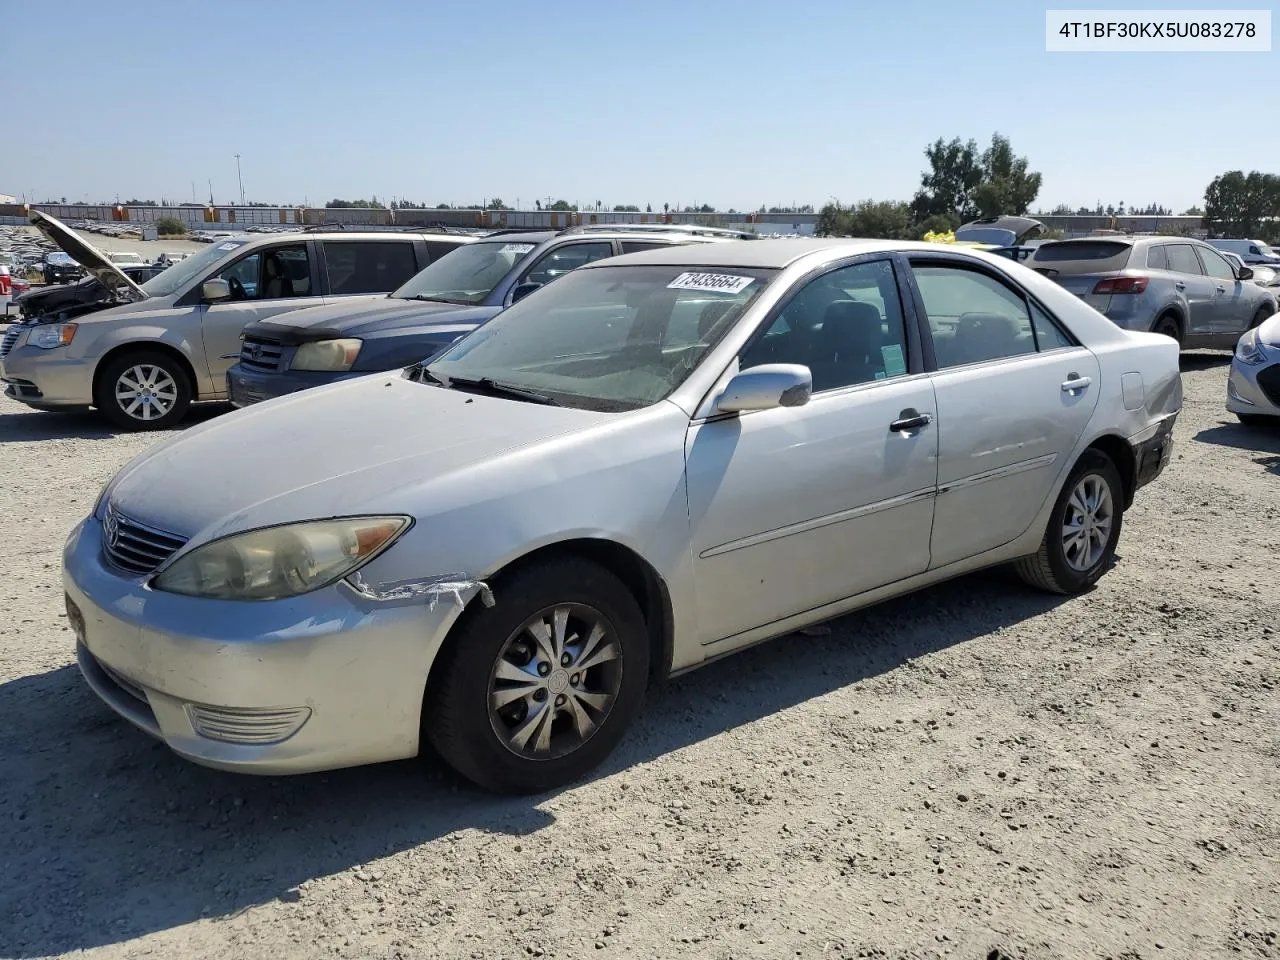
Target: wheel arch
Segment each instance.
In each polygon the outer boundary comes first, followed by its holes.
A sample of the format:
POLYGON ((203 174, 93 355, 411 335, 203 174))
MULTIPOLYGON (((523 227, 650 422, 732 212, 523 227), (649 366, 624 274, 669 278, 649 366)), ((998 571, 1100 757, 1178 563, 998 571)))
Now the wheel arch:
POLYGON ((1125 511, 1132 505, 1137 487, 1137 463, 1132 447, 1126 439, 1115 434, 1104 434, 1094 439, 1081 453, 1081 458, 1091 451, 1100 452, 1107 456, 1115 466, 1120 475, 1123 486, 1123 503, 1125 511))
POLYGON ((188 378, 192 393, 192 399, 198 399, 200 393, 199 382, 193 365, 188 357, 180 350, 168 343, 158 340, 130 340, 111 347, 98 361, 94 368, 91 390, 95 403, 103 374, 111 362, 121 356, 131 353, 155 352, 163 354, 177 361, 188 378))
POLYGON ((1162 317, 1169 316, 1173 317, 1178 326, 1181 337, 1185 338, 1187 331, 1187 311, 1181 301, 1174 300, 1155 311, 1148 330, 1153 330, 1158 322, 1162 317))

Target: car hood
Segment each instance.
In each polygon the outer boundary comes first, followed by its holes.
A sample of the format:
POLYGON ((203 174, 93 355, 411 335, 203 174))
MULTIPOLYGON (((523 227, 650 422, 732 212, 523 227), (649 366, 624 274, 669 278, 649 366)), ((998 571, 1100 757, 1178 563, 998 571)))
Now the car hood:
POLYGON ((29 215, 29 222, 82 266, 109 290, 114 292, 116 299, 135 301, 147 299, 148 295, 103 253, 82 239, 69 228, 54 217, 33 209, 29 215))
POLYGON ((109 502, 122 514, 153 527, 200 542, 262 526, 333 516, 410 512, 416 499, 396 492, 422 486, 529 445, 600 424, 617 415, 528 403, 447 389, 406 380, 397 374, 377 374, 294 394, 218 417, 150 449, 122 469, 108 487, 109 502))
POLYGON ((1263 343, 1274 346, 1280 346, 1280 313, 1278 313, 1262 323, 1258 328, 1257 336, 1263 343))
POLYGON ((245 334, 267 337, 288 344, 338 337, 357 337, 368 334, 435 324, 481 323, 495 315, 500 308, 489 306, 465 306, 427 301, 408 300, 390 297, 381 297, 361 302, 341 302, 293 311, 251 325, 244 330, 245 334))

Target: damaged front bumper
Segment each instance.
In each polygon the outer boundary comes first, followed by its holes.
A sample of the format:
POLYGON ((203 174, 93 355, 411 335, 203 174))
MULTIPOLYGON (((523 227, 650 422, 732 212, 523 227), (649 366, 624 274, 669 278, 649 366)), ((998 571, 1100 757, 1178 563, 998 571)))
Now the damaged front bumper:
POLYGON ((463 606, 477 595, 491 603, 486 585, 456 576, 392 585, 341 582, 311 593, 279 601, 226 601, 187 597, 153 590, 111 568, 103 559, 100 523, 91 516, 72 532, 64 551, 63 570, 69 621, 77 636, 77 657, 88 685, 116 712, 190 760, 212 767, 259 774, 300 773, 410 757, 418 753, 422 700, 430 665, 463 606))

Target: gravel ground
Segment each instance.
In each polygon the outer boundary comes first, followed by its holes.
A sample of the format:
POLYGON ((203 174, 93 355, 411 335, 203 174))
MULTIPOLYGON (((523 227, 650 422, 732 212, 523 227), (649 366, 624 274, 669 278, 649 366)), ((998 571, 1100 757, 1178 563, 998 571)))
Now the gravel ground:
POLYGON ((1280 957, 1280 766, 1276 572, 1280 567, 1280 432, 1244 430, 1223 409, 1226 355, 1184 358, 1186 400, 1172 466, 1127 515, 1118 564, 1089 595, 1067 600, 1030 593, 999 572, 972 576, 834 623, 831 637, 786 637, 682 678, 650 697, 639 725, 599 775, 572 789, 528 800, 479 795, 435 763, 406 763, 289 779, 256 779, 208 771, 179 760, 103 708, 76 675, 57 571, 62 539, 111 473, 155 438, 112 434, 92 417, 36 414, 0 399, 0 470, 5 500, 0 671, 0 955, 195 958, 604 956, 1014 958, 1280 957))

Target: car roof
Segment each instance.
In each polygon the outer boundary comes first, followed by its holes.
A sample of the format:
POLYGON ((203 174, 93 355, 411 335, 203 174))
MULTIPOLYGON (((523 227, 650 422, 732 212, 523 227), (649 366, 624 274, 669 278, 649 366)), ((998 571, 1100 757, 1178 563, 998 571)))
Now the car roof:
POLYGON ((876 239, 822 238, 779 238, 748 241, 724 241, 711 243, 673 244, 669 248, 651 250, 594 262, 578 269, 590 269, 597 266, 630 265, 687 265, 774 269, 781 269, 808 255, 828 251, 845 252, 849 255, 886 250, 916 250, 937 252, 940 245, 927 243, 911 243, 876 239))

